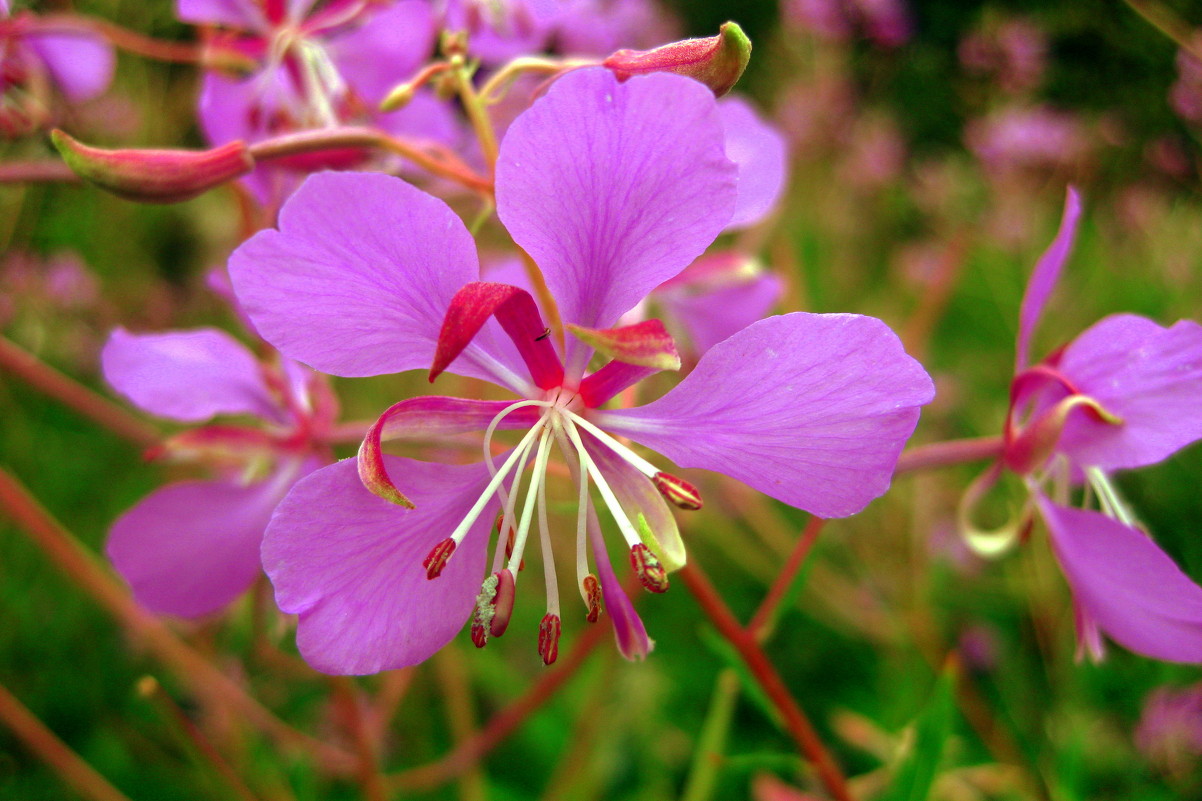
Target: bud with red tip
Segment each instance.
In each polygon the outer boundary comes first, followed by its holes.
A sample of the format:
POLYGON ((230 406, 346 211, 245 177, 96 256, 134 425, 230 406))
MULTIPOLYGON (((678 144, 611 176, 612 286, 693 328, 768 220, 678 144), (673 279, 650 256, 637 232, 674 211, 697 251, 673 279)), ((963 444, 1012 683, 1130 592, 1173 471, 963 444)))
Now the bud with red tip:
POLYGON ((751 54, 751 43, 738 24, 729 21, 721 26, 719 34, 712 37, 689 39, 671 43, 646 51, 624 49, 616 51, 601 63, 614 72, 617 78, 623 81, 635 75, 657 72, 670 72, 692 78, 705 84, 719 97, 730 91, 746 69, 751 54))
POLYGON ((58 129, 51 132, 52 141, 69 167, 82 178, 118 196, 129 200, 152 203, 175 203, 195 197, 210 189, 249 173, 256 166, 245 143, 237 141, 206 151, 133 149, 111 150, 95 148, 83 144, 58 129))

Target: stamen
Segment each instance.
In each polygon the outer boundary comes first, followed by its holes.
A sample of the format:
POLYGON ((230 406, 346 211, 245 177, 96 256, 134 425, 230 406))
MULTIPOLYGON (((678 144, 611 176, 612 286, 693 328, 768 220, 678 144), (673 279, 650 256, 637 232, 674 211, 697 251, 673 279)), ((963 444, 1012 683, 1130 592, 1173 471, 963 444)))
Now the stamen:
POLYGON ((456 543, 452 538, 447 538, 438 543, 431 551, 423 562, 423 566, 427 571, 427 580, 433 580, 439 576, 457 547, 456 543))
POLYGON ((570 419, 565 421, 565 428, 568 435, 577 450, 584 468, 596 484, 599 492, 604 500, 620 531, 630 547, 640 544, 641 540, 637 532, 599 469, 588 455, 578 432, 570 419))
POLYGON ((558 653, 558 646, 561 630, 561 620, 559 615, 549 613, 540 621, 538 640, 538 651, 545 665, 549 666, 556 661, 558 653))
POLYGON ((457 543, 461 542, 468 531, 478 518, 485 506, 501 485, 504 479, 522 456, 529 448, 544 426, 544 420, 540 419, 530 430, 493 477, 481 495, 450 537, 457 543))
POLYGON ((512 614, 515 590, 512 574, 506 569, 491 575, 482 582, 480 591, 477 596, 471 635, 473 643, 479 648, 484 647, 490 635, 499 636, 504 633, 512 614))
POLYGON ((540 482, 537 499, 537 508, 540 537, 540 542, 543 558, 548 614, 553 614, 558 621, 560 611, 558 589, 554 556, 550 537, 547 510, 546 495, 546 480, 540 482))
POLYGON ((489 632, 492 637, 500 637, 506 630, 512 615, 516 592, 514 577, 510 570, 505 569, 494 575, 498 578, 496 590, 492 600, 493 612, 489 632))
POLYGON ((1090 467, 1085 470, 1089 483, 1097 493, 1100 507, 1106 515, 1115 519, 1130 527, 1139 528, 1138 522, 1107 475, 1099 467, 1090 467))
MULTIPOLYGON (((509 560, 512 556, 515 536, 516 532, 512 526, 509 526, 507 535, 505 535, 505 540, 504 559, 509 560)), ((499 542, 502 534, 504 517, 503 511, 498 513, 495 527, 499 542)), ((524 557, 520 562, 518 568, 519 571, 524 570, 524 557)))
POLYGON ((583 578, 581 585, 587 608, 586 620, 591 623, 597 622, 602 608, 602 592, 600 583, 595 575, 589 574, 583 578))
POLYGON ((579 415, 565 409, 564 411, 571 419, 575 423, 583 428, 612 450, 621 458, 626 461, 649 478, 653 477, 661 471, 611 435, 579 415))
POLYGON ((539 440, 539 445, 534 467, 530 482, 526 495, 514 547, 514 555, 510 558, 508 566, 509 570, 515 570, 515 560, 520 560, 523 554, 533 516, 538 491, 544 480, 549 453, 549 431, 544 430, 539 440))
POLYGON ((660 471, 651 477, 652 483, 665 499, 683 510, 694 511, 702 508, 702 500, 699 492, 694 485, 674 475, 660 471))
POLYGON ((631 563, 642 584, 649 592, 662 593, 667 591, 669 584, 666 571, 654 553, 645 544, 641 543, 632 547, 630 554, 631 563))

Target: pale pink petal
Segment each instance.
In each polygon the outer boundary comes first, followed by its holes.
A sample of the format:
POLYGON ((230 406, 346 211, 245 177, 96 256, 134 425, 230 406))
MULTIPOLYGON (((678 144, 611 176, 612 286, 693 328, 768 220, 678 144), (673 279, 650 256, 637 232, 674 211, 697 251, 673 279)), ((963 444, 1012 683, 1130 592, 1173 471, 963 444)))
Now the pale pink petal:
POLYGON ((1079 392, 1097 400, 1106 410, 1122 419, 1121 425, 1108 424, 1081 410, 1071 414, 1056 448, 1081 467, 1097 466, 1106 470, 1132 468, 1160 462, 1179 449, 1202 438, 1202 325, 1183 319, 1167 329, 1144 317, 1124 314, 1108 317, 1095 324, 1066 347, 1058 362, 1059 370, 1079 392))
POLYGON ((727 229, 741 228, 760 222, 775 206, 784 188, 787 174, 787 145, 783 135, 761 118, 750 103, 738 95, 729 95, 718 101, 718 109, 725 131, 725 150, 727 157, 738 166, 738 193, 734 212, 727 229))
MULTIPOLYGON (((310 176, 285 204, 279 217, 279 230, 262 231, 240 246, 229 259, 230 276, 240 301, 262 335, 284 353, 323 372, 343 376, 369 376, 431 367, 438 335, 453 297, 464 284, 477 280, 479 270, 473 239, 457 216, 444 202, 394 177, 374 173, 326 172, 310 176)), ((507 365, 521 364, 510 342, 498 343, 496 323, 490 323, 455 361, 452 372, 489 379, 521 392, 529 384, 507 365)))
MULTIPOLYGON (((512 124, 503 142, 496 175, 498 214, 514 238, 540 265, 565 321, 593 328, 607 328, 661 282, 681 271, 707 247, 731 218, 736 194, 736 167, 725 157, 723 129, 712 94, 701 84, 669 73, 640 76, 620 84, 607 69, 582 69, 565 75, 512 124)), ((569 358, 569 370, 582 366, 569 358)))
POLYGON ((675 287, 654 293, 653 298, 658 302, 675 325, 684 329, 692 351, 697 354, 704 353, 714 345, 767 315, 777 303, 783 290, 783 284, 779 277, 771 273, 763 272, 746 279, 734 278, 729 281, 694 287, 675 287))
POLYGON ((428 0, 402 0, 367 16, 364 22, 349 32, 331 37, 324 45, 345 81, 370 105, 376 106, 392 88, 411 78, 432 53, 436 30, 432 7, 428 0))
POLYGON ((261 366, 249 350, 231 336, 217 329, 201 329, 153 334, 135 334, 118 327, 112 333, 101 354, 102 370, 108 383, 137 406, 152 414, 185 422, 200 422, 220 414, 250 414, 267 420, 282 421, 280 404, 275 401, 264 380, 261 366))
POLYGON ((115 66, 115 57, 112 47, 100 37, 89 33, 64 32, 60 33, 30 33, 23 38, 36 52, 46 65, 56 84, 70 100, 77 101, 87 100, 102 93, 111 83, 115 66))
POLYGON ((1179 569, 1157 545, 1142 532, 1096 512, 1060 507, 1042 496, 1035 497, 1049 530, 1053 548, 1082 612, 1111 639, 1130 650, 1154 658, 1177 662, 1202 663, 1202 589, 1179 569))
POLYGON ((1080 194, 1071 186, 1066 189, 1066 198, 1062 219, 1056 237, 1037 263, 1030 277, 1021 305, 1019 330, 1016 349, 1016 370, 1021 370, 1029 364, 1029 355, 1031 337, 1046 304, 1059 279, 1064 264, 1069 256, 1075 237, 1081 212, 1080 194))
POLYGON ((897 458, 919 419, 919 407, 932 399, 934 385, 920 364, 906 354, 896 335, 878 319, 856 315, 797 313, 763 319, 711 348, 683 382, 663 397, 641 408, 596 413, 595 418, 603 428, 629 437, 669 457, 682 467, 700 467, 729 475, 773 497, 824 518, 853 515, 888 489, 897 458))
POLYGON ((267 28, 267 22, 258 5, 252 0, 176 0, 177 15, 181 21, 203 25, 216 24, 238 29, 260 31, 267 28))
POLYGON ((300 615, 296 640, 302 656, 316 669, 331 674, 366 674, 415 664, 428 658, 455 636, 471 613, 485 570, 485 552, 496 513, 495 501, 483 512, 438 577, 429 580, 423 562, 433 548, 453 531, 488 483, 489 475, 484 465, 456 466, 385 457, 390 474, 407 478, 401 488, 417 507, 409 511, 372 495, 361 483, 352 458, 313 473, 298 483, 278 508, 265 535, 262 551, 264 568, 274 584, 277 604, 283 611, 300 615))

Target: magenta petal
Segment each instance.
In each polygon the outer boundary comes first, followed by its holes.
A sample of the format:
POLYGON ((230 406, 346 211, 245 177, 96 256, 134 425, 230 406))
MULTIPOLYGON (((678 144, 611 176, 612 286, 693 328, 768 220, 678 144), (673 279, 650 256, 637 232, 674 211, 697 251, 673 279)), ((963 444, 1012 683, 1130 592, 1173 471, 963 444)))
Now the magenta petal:
POLYGON ((1165 553, 1145 534, 1096 512, 1060 507, 1042 496, 1035 497, 1049 529, 1052 545, 1082 613, 1095 623, 1107 636, 1130 650, 1158 659, 1179 662, 1202 663, 1202 589, 1181 571, 1165 553))
POLYGON ((513 122, 502 144, 496 173, 497 213, 515 239, 540 265, 565 321, 593 328, 607 328, 658 284, 682 270, 707 247, 730 220, 736 193, 736 168, 724 154, 724 133, 712 93, 700 83, 670 74, 640 75, 620 85, 609 71, 601 68, 574 71, 557 80, 543 97, 513 122))
POLYGON ((315 472, 299 483, 279 506, 262 543, 263 565, 275 587, 277 605, 285 612, 300 614, 296 643, 307 662, 316 669, 331 674, 368 674, 422 662, 452 639, 467 620, 484 576, 488 536, 496 515, 496 508, 486 508, 437 578, 430 580, 422 563, 435 546, 452 532, 488 483, 489 475, 484 465, 456 466, 385 457, 390 474, 408 477, 402 488, 417 506, 407 511, 372 495, 361 484, 353 458, 315 472))
POLYGON ((590 502, 587 510, 589 539, 602 591, 602 600, 606 614, 610 617, 614 630, 616 644, 623 657, 631 661, 642 661, 654 647, 638 614, 615 574, 607 552, 595 509, 590 502))
MULTIPOLYGON (((261 334, 284 353, 325 373, 342 376, 369 376, 430 367, 443 318, 459 288, 479 277, 473 237, 444 202, 394 177, 373 173, 326 172, 312 175, 282 207, 278 230, 262 231, 240 246, 229 259, 230 275, 239 299, 261 334)), ((505 353, 494 340, 497 332, 486 327, 456 361, 453 372, 494 380, 522 393, 528 384, 491 353, 505 353)))
POLYGON ((738 166, 738 192, 734 213, 726 228, 740 228, 757 223, 769 213, 778 200, 784 187, 787 173, 787 147, 784 137, 773 127, 763 121, 749 102, 738 96, 730 95, 718 101, 718 110, 724 126, 726 156, 738 166))
POLYGON ((326 49, 345 80, 371 106, 377 105, 393 87, 409 79, 432 53, 436 31, 432 6, 427 0, 403 0, 369 15, 362 24, 350 32, 329 38, 326 49))
POLYGON ((149 495, 114 522, 105 548, 108 558, 133 591, 136 601, 151 612, 192 618, 217 611, 240 596, 260 573, 259 545, 274 509, 298 474, 299 466, 293 465, 270 480, 244 485, 230 481, 194 481, 168 485, 149 495))
POLYGON ((281 410, 265 384, 260 364, 246 347, 229 335, 214 328, 140 335, 118 328, 112 332, 101 354, 102 370, 108 383, 137 406, 152 414, 185 422, 200 422, 220 414, 251 414, 267 420, 281 421, 281 410))
POLYGON ((177 17, 182 21, 197 24, 216 24, 244 30, 262 30, 268 27, 259 7, 253 0, 176 0, 177 17))
POLYGON ((700 467, 729 475, 771 496, 826 519, 854 514, 887 490, 899 453, 918 421, 919 407, 933 398, 934 386, 922 366, 905 352, 897 336, 879 319, 856 315, 796 313, 762 319, 710 349, 683 382, 660 399, 640 408, 597 413, 598 423, 614 433, 620 433, 666 455, 682 467, 700 467))
MULTIPOLYGON (((216 72, 208 72, 203 76, 198 104, 198 114, 202 129, 208 141, 215 146, 238 140, 253 143, 266 137, 267 133, 262 124, 251 125, 252 119, 269 120, 276 109, 285 105, 292 90, 282 70, 273 70, 267 74, 260 72, 246 78, 235 79, 216 72)), ((256 168, 251 174, 240 179, 262 205, 270 205, 287 195, 300 180, 279 167, 268 164, 256 168)))
POLYGON ((1081 212, 1080 194, 1070 185, 1066 191, 1066 199, 1061 222, 1056 237, 1038 261, 1030 277, 1021 305, 1019 330, 1016 349, 1016 371, 1021 370, 1029 364, 1030 339, 1047 302, 1058 281, 1064 264, 1069 256, 1075 237, 1081 212))
POLYGON ((85 32, 41 33, 27 34, 24 39, 38 54, 62 91, 70 100, 81 101, 97 96, 105 90, 112 80, 115 64, 115 57, 112 47, 98 36, 85 32))
POLYGON ((1202 326, 1183 319, 1167 329, 1146 318, 1134 315, 1114 315, 1097 322, 1066 347, 1058 363, 1059 370, 1081 393, 1097 400, 1106 410, 1124 420, 1120 425, 1107 424, 1084 412, 1072 413, 1056 448, 1082 467, 1097 466, 1106 470, 1130 468, 1156 463, 1202 437, 1202 326))

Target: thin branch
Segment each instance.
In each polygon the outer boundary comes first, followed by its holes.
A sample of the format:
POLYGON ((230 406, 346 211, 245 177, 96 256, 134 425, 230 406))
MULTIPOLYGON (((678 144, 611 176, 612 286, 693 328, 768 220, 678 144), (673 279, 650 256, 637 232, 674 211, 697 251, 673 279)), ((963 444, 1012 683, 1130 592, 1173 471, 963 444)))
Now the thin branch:
POLYGON ((0 685, 0 718, 26 746, 30 751, 49 765, 68 784, 77 790, 81 795, 94 801, 131 801, 128 797, 112 786, 109 782, 63 742, 2 685, 0 685))
POLYGON ((25 183, 63 183, 80 184, 84 182, 61 160, 45 159, 36 161, 17 161, 0 164, 0 184, 25 183))
POLYGON ((910 448, 901 454, 894 474, 944 467, 963 463, 997 458, 1002 453, 1003 441, 1001 436, 983 437, 945 441, 910 448))
POLYGON ((204 63, 206 56, 205 47, 199 44, 169 41, 152 38, 126 28, 104 19, 73 14, 60 13, 41 15, 30 21, 30 28, 39 32, 58 33, 93 33, 105 39, 117 48, 142 56, 166 62, 198 64, 204 63))
POLYGON ((812 516, 807 523, 793 550, 748 624, 747 629, 762 641, 769 634, 780 605, 801 568, 804 564, 826 521, 824 519, 812 516))

